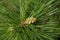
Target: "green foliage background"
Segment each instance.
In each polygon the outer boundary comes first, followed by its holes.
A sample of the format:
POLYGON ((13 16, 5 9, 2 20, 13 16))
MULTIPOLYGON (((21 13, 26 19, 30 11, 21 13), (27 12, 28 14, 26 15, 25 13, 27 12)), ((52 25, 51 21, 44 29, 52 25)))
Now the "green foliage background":
POLYGON ((0 0, 0 40, 55 40, 55 39, 59 34, 60 36, 60 7, 59 3, 60 5, 60 0, 0 0), (30 18, 28 17, 33 17, 37 18, 36 22, 31 24, 25 25, 25 27, 19 27, 21 26, 21 22, 23 22, 26 18, 30 18))

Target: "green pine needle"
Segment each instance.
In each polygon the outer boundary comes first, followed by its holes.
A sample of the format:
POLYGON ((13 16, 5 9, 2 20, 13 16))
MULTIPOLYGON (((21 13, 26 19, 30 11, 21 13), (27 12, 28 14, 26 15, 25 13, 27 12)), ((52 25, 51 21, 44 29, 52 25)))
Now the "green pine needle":
POLYGON ((60 8, 59 3, 60 5, 60 0, 0 0, 0 40, 55 40, 58 35, 60 35, 60 8), (36 20, 35 21, 31 19, 33 19, 36 18, 36 20))

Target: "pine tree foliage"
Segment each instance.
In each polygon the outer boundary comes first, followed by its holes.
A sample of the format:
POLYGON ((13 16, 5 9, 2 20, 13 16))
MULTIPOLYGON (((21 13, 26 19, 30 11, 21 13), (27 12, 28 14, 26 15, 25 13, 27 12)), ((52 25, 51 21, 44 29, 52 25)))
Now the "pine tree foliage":
POLYGON ((0 0, 0 40, 55 40, 55 39, 59 34, 60 36, 60 25, 59 27, 60 21, 60 8, 59 3, 60 5, 60 0, 0 0), (36 18, 35 22, 34 20, 30 20, 36 18))

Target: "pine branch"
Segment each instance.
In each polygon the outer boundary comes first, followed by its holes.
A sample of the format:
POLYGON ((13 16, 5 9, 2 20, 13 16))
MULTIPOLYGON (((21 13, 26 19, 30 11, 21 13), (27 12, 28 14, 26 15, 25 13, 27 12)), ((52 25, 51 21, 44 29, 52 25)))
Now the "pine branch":
POLYGON ((56 36, 60 35, 60 6, 58 8, 59 3, 60 4, 60 0, 0 0, 0 40, 55 40, 56 38, 54 37, 58 37, 56 36))

